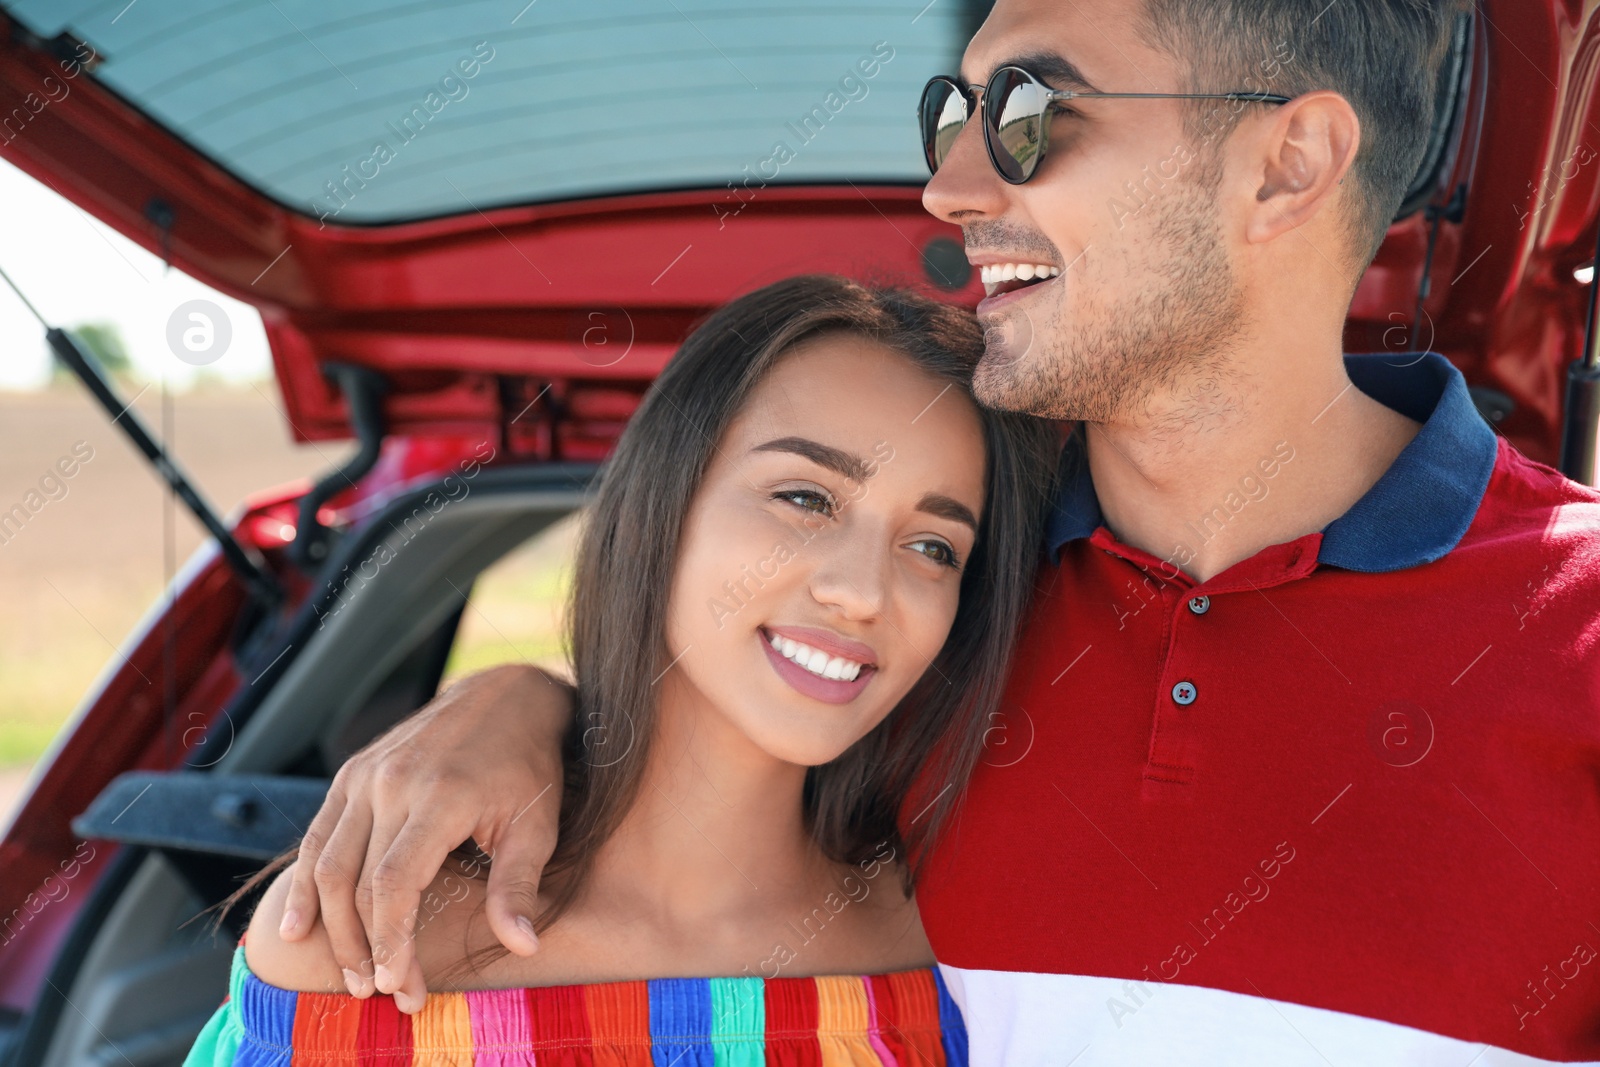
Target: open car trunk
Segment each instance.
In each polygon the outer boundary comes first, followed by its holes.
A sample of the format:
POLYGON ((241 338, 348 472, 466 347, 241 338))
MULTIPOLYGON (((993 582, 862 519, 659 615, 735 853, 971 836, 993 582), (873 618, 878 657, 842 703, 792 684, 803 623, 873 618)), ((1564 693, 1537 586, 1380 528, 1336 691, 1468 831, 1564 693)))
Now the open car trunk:
POLYGON ((228 705, 184 770, 132 773, 107 790, 74 825, 102 851, 123 843, 88 900, 75 951, 61 955, 46 987, 63 995, 45 999, 30 1028, 17 1036, 16 1064, 178 1064, 225 991, 231 951, 248 918, 248 906, 220 916, 202 913, 237 887, 241 878, 296 842, 342 759, 434 695, 478 573, 580 506, 594 468, 587 465, 544 465, 482 470, 464 484, 423 483, 389 501, 358 536, 347 539, 330 561, 348 580, 307 600, 284 636, 286 652, 273 685, 248 688, 228 705))

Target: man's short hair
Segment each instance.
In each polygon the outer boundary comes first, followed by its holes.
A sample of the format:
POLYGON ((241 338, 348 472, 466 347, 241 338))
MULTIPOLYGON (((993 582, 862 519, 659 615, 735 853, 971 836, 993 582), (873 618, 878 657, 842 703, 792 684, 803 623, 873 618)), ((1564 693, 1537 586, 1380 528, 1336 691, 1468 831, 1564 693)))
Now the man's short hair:
MULTIPOLYGON (((1370 264, 1419 169, 1434 121, 1437 74, 1459 15, 1471 9, 1473 0, 1145 0, 1141 35, 1148 45, 1175 58, 1185 77, 1184 92, 1260 91, 1291 97, 1323 88, 1340 93, 1351 105, 1361 122, 1362 144, 1349 173, 1355 182, 1346 219, 1351 253, 1360 271, 1370 264)), ((1244 109, 1262 106, 1225 101, 1186 101, 1186 132, 1199 141, 1203 158, 1220 146, 1244 109)))

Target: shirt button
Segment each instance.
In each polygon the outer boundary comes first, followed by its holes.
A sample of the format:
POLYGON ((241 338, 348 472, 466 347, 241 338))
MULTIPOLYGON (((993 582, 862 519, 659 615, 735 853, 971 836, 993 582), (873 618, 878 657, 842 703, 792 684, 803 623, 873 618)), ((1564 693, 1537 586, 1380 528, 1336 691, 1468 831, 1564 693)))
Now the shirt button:
POLYGON ((1208 596, 1199 596, 1188 601, 1189 610, 1196 615, 1203 615, 1209 610, 1211 602, 1208 596))
POLYGON ((1193 703, 1197 696, 1197 689, 1193 682, 1185 681, 1176 684, 1172 690, 1172 698, 1179 706, 1187 706, 1193 703))

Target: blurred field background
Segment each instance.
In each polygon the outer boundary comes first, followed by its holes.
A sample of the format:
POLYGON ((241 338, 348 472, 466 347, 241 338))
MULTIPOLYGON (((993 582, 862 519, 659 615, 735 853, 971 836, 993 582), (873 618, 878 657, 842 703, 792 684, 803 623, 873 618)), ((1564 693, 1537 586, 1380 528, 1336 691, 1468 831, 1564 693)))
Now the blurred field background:
MULTIPOLYGON (((169 570, 179 569, 202 542, 203 532, 79 384, 54 367, 38 324, 20 301, 0 288, 0 514, 18 504, 81 441, 94 455, 18 532, 0 531, 0 668, 0 827, 7 823, 38 762, 139 622, 163 595, 169 570)), ((255 310, 183 274, 0 159, 0 202, 6 203, 7 230, 0 242, 0 263, 51 323, 71 328, 118 383, 119 390, 224 518, 254 494, 315 475, 343 461, 354 447, 349 441, 296 446, 280 407, 264 331, 255 310), (232 345, 215 363, 197 368, 177 359, 165 336, 171 309, 192 298, 212 300, 229 316, 232 345)), ((510 556, 479 579, 446 678, 514 659, 561 667, 560 624, 574 526, 568 522, 510 556)))
MULTIPOLYGON (((38 391, 0 391, 0 511, 11 508, 80 440, 94 450, 60 498, 50 502, 0 548, 0 584, 8 610, 0 614, 0 824, 8 819, 35 764, 146 611, 164 595, 168 494, 148 466, 75 382, 58 382, 38 391)), ((279 410, 276 384, 270 380, 254 383, 203 382, 171 397, 166 427, 177 459, 224 516, 252 494, 316 474, 346 457, 348 442, 295 445, 279 410)), ((511 659, 558 665, 562 659, 559 633, 573 526, 568 522, 503 560, 479 581, 447 677, 511 659)), ((173 561, 179 568, 201 543, 203 531, 181 506, 171 507, 173 561)), ((163 401, 160 386, 131 380, 123 388, 143 420, 161 437, 163 401)))

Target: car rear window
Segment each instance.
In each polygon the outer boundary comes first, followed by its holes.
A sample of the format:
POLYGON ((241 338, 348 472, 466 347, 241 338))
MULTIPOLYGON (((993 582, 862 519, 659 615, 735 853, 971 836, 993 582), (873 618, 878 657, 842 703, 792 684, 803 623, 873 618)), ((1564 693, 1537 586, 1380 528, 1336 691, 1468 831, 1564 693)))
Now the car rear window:
POLYGON ((953 72, 985 5, 951 0, 823 5, 767 2, 707 3, 697 0, 477 0, 451 4, 361 0, 16 0, 9 13, 45 39, 65 32, 89 44, 101 59, 92 76, 239 178, 295 211, 341 223, 380 223, 469 212, 494 206, 650 190, 800 183, 921 183, 925 178, 912 112, 922 83, 935 72, 953 72))

